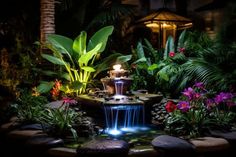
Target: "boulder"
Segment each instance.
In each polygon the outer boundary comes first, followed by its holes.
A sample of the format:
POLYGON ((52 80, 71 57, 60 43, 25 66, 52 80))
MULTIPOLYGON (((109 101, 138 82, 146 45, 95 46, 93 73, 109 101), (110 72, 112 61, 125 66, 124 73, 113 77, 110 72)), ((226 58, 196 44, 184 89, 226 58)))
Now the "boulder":
POLYGON ((128 143, 122 140, 117 140, 103 139, 99 139, 97 140, 92 140, 84 144, 80 147, 77 148, 77 152, 78 156, 83 157, 95 157, 99 156, 106 157, 123 157, 127 156, 129 151, 129 147, 128 143))
POLYGON ((222 138, 226 140, 230 143, 231 146, 235 147, 236 145, 236 131, 229 132, 229 131, 226 132, 218 130, 211 130, 210 132, 211 136, 216 137, 222 138))
POLYGON ((160 135, 153 139, 151 143, 154 149, 159 152, 162 156, 167 157, 171 157, 176 156, 183 157, 187 156, 185 157, 191 156, 191 157, 195 156, 195 148, 192 144, 185 140, 181 139, 180 138, 167 135, 160 135))
POLYGON ((208 137, 201 137, 199 138, 191 139, 189 140, 191 144, 192 143, 195 147, 197 152, 202 153, 207 152, 211 152, 222 151, 228 149, 230 145, 229 144, 226 140, 222 138, 208 137))

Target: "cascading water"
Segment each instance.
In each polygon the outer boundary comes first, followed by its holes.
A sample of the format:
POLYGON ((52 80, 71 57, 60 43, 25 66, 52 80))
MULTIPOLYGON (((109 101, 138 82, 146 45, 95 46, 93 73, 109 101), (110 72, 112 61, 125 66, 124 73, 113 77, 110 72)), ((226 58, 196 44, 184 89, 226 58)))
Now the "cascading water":
POLYGON ((113 86, 114 91, 113 95, 108 101, 104 103, 104 108, 106 124, 106 133, 114 135, 117 135, 123 132, 133 132, 140 129, 141 128, 143 128, 145 122, 144 107, 143 102, 140 101, 134 98, 126 96, 124 91, 127 89, 127 85, 130 85, 130 81, 133 79, 127 77, 127 73, 124 69, 120 69, 120 65, 116 65, 119 69, 112 70, 110 73, 110 78, 103 78, 102 81, 105 90, 109 89, 113 86))
POLYGON ((117 80, 119 81, 115 81, 115 95, 123 95, 123 88, 124 82, 121 80, 117 80))
POLYGON ((106 122, 106 132, 109 134, 115 135, 119 134, 123 132, 133 132, 139 129, 144 126, 145 122, 144 117, 144 109, 143 105, 119 105, 117 106, 104 106, 106 122))

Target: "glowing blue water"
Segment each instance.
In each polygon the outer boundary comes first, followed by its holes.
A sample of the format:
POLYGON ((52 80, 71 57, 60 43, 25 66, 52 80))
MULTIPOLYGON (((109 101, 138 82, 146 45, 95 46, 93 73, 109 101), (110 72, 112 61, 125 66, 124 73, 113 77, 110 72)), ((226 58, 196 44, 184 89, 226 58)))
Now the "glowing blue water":
POLYGON ((121 134, 125 132, 136 132, 144 129, 145 120, 144 119, 144 109, 143 105, 120 105, 116 106, 104 106, 106 123, 106 133, 113 135, 117 135, 121 134))
POLYGON ((115 89, 115 95, 113 96, 115 103, 109 106, 110 105, 106 105, 104 106, 106 125, 106 130, 105 132, 112 135, 118 135, 123 133, 124 132, 135 132, 139 130, 140 130, 140 128, 144 126, 145 121, 144 120, 144 106, 138 102, 134 104, 135 103, 130 104, 127 102, 126 97, 123 92, 124 85, 124 81, 116 78, 114 81, 115 89), (117 103, 116 105, 116 101, 118 101, 117 103))

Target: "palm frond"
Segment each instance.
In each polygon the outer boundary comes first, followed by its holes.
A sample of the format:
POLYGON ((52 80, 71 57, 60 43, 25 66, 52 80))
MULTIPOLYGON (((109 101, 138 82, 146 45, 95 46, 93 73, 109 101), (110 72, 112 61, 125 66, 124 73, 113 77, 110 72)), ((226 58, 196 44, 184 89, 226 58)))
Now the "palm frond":
POLYGON ((190 60, 184 64, 186 72, 186 74, 191 77, 192 77, 192 80, 200 81, 204 83, 213 88, 215 87, 219 89, 219 88, 224 89, 228 84, 229 78, 233 79, 232 78, 231 74, 226 73, 215 64, 213 63, 211 63, 201 59, 202 58, 198 58, 190 60))
POLYGON ((122 4, 114 2, 110 2, 112 3, 105 3, 102 7, 102 9, 100 13, 99 12, 90 23, 88 26, 88 28, 97 24, 106 25, 108 25, 116 23, 116 21, 121 19, 122 17, 126 16, 133 15, 135 10, 135 6, 126 4, 122 4))

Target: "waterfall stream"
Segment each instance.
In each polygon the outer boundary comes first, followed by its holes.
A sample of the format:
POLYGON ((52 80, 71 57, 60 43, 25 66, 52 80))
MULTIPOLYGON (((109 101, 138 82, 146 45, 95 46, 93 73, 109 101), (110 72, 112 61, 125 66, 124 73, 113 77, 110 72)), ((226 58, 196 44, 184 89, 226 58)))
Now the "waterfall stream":
POLYGON ((123 132, 131 132, 136 131, 139 127, 143 127, 145 123, 144 116, 144 109, 143 105, 127 105, 121 104, 123 105, 111 106, 104 106, 105 113, 106 127, 106 131, 108 134, 112 134, 114 135, 119 134, 123 132))

